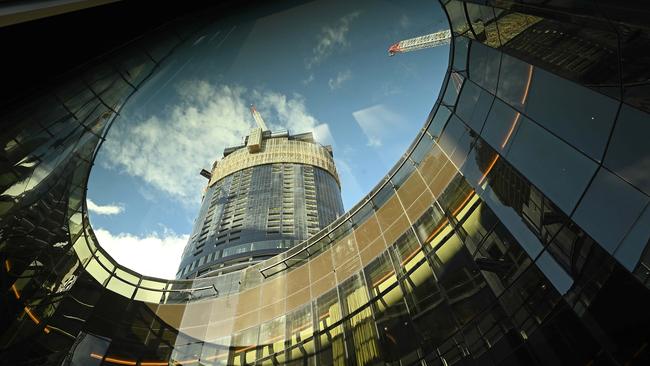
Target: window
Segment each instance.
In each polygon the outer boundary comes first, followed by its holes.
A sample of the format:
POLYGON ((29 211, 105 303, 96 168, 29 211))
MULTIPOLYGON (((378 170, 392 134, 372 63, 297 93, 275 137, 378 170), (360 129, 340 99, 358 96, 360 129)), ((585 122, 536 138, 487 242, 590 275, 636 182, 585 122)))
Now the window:
POLYGON ((498 79, 501 54, 502 53, 473 40, 470 44, 470 57, 468 74, 469 78, 485 89, 495 94, 498 79))
POLYGON ((470 81, 466 81, 463 86, 459 100, 456 107, 456 114, 469 126, 476 132, 480 132, 482 128, 486 117, 494 99, 492 95, 479 87, 470 81))
POLYGON ((647 174, 639 174, 639 172, 648 172, 648 162, 650 162, 650 146, 647 139, 650 134, 650 125, 647 114, 623 104, 616 124, 604 163, 609 169, 649 195, 650 195, 650 176, 647 174))
POLYGON ((600 160, 612 127, 619 103, 610 98, 569 81, 560 78, 541 69, 535 69, 525 110, 530 118, 534 120, 594 159, 600 160))
POLYGON ((517 134, 507 155, 507 159, 526 177, 566 213, 570 213, 573 209, 597 167, 595 163, 579 152, 550 134, 529 120, 522 117, 517 134))
MULTIPOLYGON (((594 179, 576 211, 573 219, 611 254, 631 228, 650 200, 649 198, 624 181, 605 169, 601 168, 594 179)), ((647 240, 641 240, 640 246, 647 244, 647 240)))

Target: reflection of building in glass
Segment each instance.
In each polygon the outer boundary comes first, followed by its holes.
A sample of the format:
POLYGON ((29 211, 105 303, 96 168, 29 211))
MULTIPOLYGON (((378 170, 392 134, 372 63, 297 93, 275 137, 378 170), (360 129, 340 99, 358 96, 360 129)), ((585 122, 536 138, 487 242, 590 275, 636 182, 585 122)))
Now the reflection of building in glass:
MULTIPOLYGON (((611 15, 584 1, 579 8, 519 4, 524 16, 510 16, 508 21, 536 16, 529 29, 517 20, 502 29, 516 33, 501 36, 499 22, 483 28, 492 35, 480 37, 468 31, 479 13, 486 23, 504 10, 467 2, 442 1, 454 34, 446 82, 428 120, 409 150, 382 182, 350 211, 305 241, 265 261, 220 275, 169 281, 142 276, 115 263, 98 244, 87 218, 84 189, 96 150, 120 108, 180 43, 194 41, 199 24, 194 17, 165 26, 155 34, 68 75, 66 81, 3 109, 3 120, 14 122, 1 132, 0 241, 2 308, 0 315, 0 363, 14 365, 305 365, 425 364, 430 365, 644 365, 650 362, 650 185, 648 136, 650 131, 647 87, 641 65, 646 49, 635 49, 646 33, 632 3, 620 3, 611 15), (614 78, 617 94, 562 74, 536 57, 520 55, 527 47, 508 48, 508 42, 522 42, 548 20, 589 30, 615 29, 614 56, 624 78, 614 78), (635 93, 631 100, 626 81, 636 78, 635 93), (640 58, 619 58, 634 50, 640 58)), ((548 55, 561 55, 564 47, 576 47, 576 42, 550 42, 548 55)), ((217 164, 214 187, 233 173, 219 173, 217 164)), ((239 168, 239 182, 249 179, 239 168)))
POLYGON ((272 133, 255 127, 242 145, 225 149, 223 159, 215 162, 211 173, 204 173, 209 181, 192 235, 185 249, 177 277, 184 278, 228 272, 250 265, 286 250, 315 234, 343 213, 343 209, 338 179, 330 146, 324 147, 315 142, 311 133, 291 135, 287 132, 272 133))

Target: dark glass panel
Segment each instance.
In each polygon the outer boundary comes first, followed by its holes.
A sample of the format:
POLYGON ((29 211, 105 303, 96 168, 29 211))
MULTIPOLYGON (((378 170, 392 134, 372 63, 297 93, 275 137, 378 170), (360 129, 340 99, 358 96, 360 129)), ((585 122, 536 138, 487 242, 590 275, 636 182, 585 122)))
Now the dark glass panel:
POLYGON ((109 88, 100 94, 100 98, 107 107, 114 111, 119 110, 124 102, 129 96, 129 95, 135 91, 124 79, 120 78, 114 81, 109 88))
POLYGON ((501 54, 500 52, 473 40, 470 44, 469 68, 468 75, 470 79, 490 92, 495 93, 498 79, 501 54))
POLYGON ((511 318, 514 323, 520 330, 520 335, 525 338, 534 332, 544 320, 551 312, 553 308, 561 299, 554 287, 546 280, 544 276, 535 265, 527 267, 529 268, 507 289, 499 299, 505 311, 511 318))
POLYGON ((454 52, 453 69, 462 74, 466 76, 467 62, 468 51, 469 45, 470 40, 468 38, 460 36, 462 37, 454 37, 454 52))
POLYGON ((398 170, 391 179, 394 189, 399 189, 406 180, 412 174, 415 169, 415 167, 411 161, 407 160, 398 170))
POLYGON ((377 194, 372 198, 372 202, 375 208, 376 209, 381 208, 395 193, 394 189, 390 182, 377 192, 377 194))
POLYGON ((588 308, 589 318, 584 317, 589 327, 597 326, 600 331, 598 335, 604 340, 600 343, 609 349, 612 356, 617 362, 633 364, 637 361, 643 364, 650 360, 650 353, 646 345, 650 340, 650 314, 647 310, 650 306, 650 292, 624 269, 617 265, 614 270, 603 283, 600 289, 588 308))
POLYGON ((593 240, 587 235, 574 223, 570 222, 561 229, 553 239, 548 247, 548 251, 563 268, 568 273, 575 278, 579 277, 585 264, 589 258, 595 244, 593 240))
POLYGON ((486 117, 494 99, 494 96, 480 88, 470 81, 465 81, 456 109, 456 114, 471 128, 476 132, 480 132, 483 127, 486 117))
POLYGON ((146 42, 144 49, 148 56, 153 59, 153 61, 157 63, 163 60, 173 49, 176 46, 180 43, 180 40, 173 30, 166 29, 151 36, 150 42, 146 42))
MULTIPOLYGON (((495 19, 496 16, 494 8, 467 2, 466 4, 467 16, 469 20, 472 33, 476 39, 491 47, 497 48, 500 46, 499 33, 495 19)), ((499 8, 498 13, 503 12, 499 8)))
POLYGON ((514 281, 532 262, 521 246, 485 204, 481 202, 461 226, 468 237, 467 241, 473 242, 476 249, 474 256, 475 262, 485 277, 493 292, 498 295, 514 281))
POLYGON ((329 238, 331 241, 333 243, 348 235, 352 232, 352 225, 350 221, 346 220, 329 234, 329 238))
POLYGON ((421 251, 421 247, 417 239, 412 230, 409 230, 403 234, 390 248, 394 255, 394 259, 402 264, 397 268, 402 269, 401 267, 412 259, 414 255, 421 251))
POLYGON ((410 159, 414 162, 416 166, 420 164, 423 158, 429 153, 432 148, 433 144, 433 140, 425 133, 422 138, 416 147, 411 154, 410 159))
POLYGON ((618 37, 607 24, 599 29, 592 28, 593 22, 588 25, 581 25, 547 19, 532 17, 528 26, 503 46, 505 52, 536 66, 567 79, 575 81, 582 85, 588 86, 605 94, 618 98, 620 94, 618 63, 618 37))
POLYGON ((529 120, 522 117, 517 135, 515 136, 507 156, 508 160, 528 179, 555 203, 566 213, 572 211, 586 187, 597 166, 593 161, 572 148, 529 120))
MULTIPOLYGON (((643 251, 650 248, 650 204, 645 207, 643 212, 636 221, 634 226, 629 231, 615 252, 614 255, 624 267, 631 271, 633 271, 639 262, 639 259, 643 251)), ((647 261, 643 264, 647 266, 647 261)))
POLYGON ((507 11, 503 11, 499 9, 495 9, 495 12, 498 16, 496 21, 499 34, 500 45, 505 45, 536 23, 542 20, 542 18, 536 16, 515 12, 507 11))
POLYGON ((458 96, 462 87, 465 77, 455 72, 451 72, 446 86, 445 93, 443 97, 442 104, 448 106, 452 107, 456 104, 458 96))
POLYGON ((461 175, 456 175, 454 178, 442 194, 438 198, 438 202, 442 208, 448 212, 452 216, 457 216, 460 212, 468 203, 474 194, 474 190, 461 175))
MULTIPOLYGON (((580 203, 573 217, 576 222, 584 229, 602 246, 610 253, 613 253, 621 241, 628 232, 650 200, 649 198, 604 168, 601 168, 598 172, 580 203)), ((644 245, 643 241, 637 245, 644 245)))
POLYGON ((451 160, 456 166, 461 166, 465 160, 470 149, 470 145, 474 138, 470 131, 459 118, 453 115, 446 127, 439 141, 440 147, 444 150, 451 160))
MULTIPOLYGON (((623 89, 623 100, 627 103, 647 112, 650 112, 650 68, 647 67, 650 63, 650 31, 645 27, 632 26, 628 23, 623 24, 618 24, 620 38, 621 65, 623 89)), ((637 12, 636 16, 646 17, 645 12, 637 12)))
POLYGON ((445 6, 447 12, 450 19, 451 30, 452 30, 454 35, 460 35, 468 33, 469 29, 466 19, 464 7, 462 2, 458 1, 449 1, 445 6))
POLYGON ((532 352, 542 365, 549 365, 566 364, 583 365, 590 364, 607 365, 610 364, 606 362, 600 363, 598 362, 594 363, 594 358, 602 350, 601 346, 592 336, 573 311, 564 304, 560 304, 554 312, 553 317, 537 331, 529 336, 527 342, 532 352))
POLYGON ((549 252, 545 251, 536 259, 536 264, 545 275, 547 280, 552 283, 558 292, 563 295, 568 291, 573 284, 573 280, 561 266, 557 262, 549 252))
POLYGON ((434 271, 440 287, 445 290, 445 294, 457 319, 461 325, 468 322, 486 306, 494 300, 492 293, 488 290, 487 285, 479 269, 461 240, 457 235, 452 235, 435 247, 430 259, 434 264, 434 271))
POLYGON ((431 240, 431 236, 436 234, 443 222, 448 222, 444 215, 440 210, 437 205, 433 205, 412 225, 415 231, 420 240, 420 242, 425 243, 431 240))
POLYGON ((425 344, 438 344, 455 332, 457 331, 457 324, 453 318, 451 309, 448 304, 444 299, 439 288, 435 282, 433 272, 424 258, 412 266, 411 271, 404 276, 401 281, 403 287, 407 295, 406 298, 413 324, 416 330, 416 334, 422 339, 425 344))
POLYGON ((500 76, 497 96, 519 111, 523 111, 529 97, 534 75, 535 67, 511 56, 504 54, 502 58, 500 76))
POLYGON ((601 159, 610 133, 617 110, 619 102, 603 95, 554 75, 541 69, 536 69, 533 76, 525 110, 528 116, 597 161, 601 159))
POLYGON ((126 56, 119 58, 115 61, 117 68, 125 79, 132 85, 136 87, 145 80, 145 78, 151 74, 155 65, 153 61, 142 51, 143 45, 136 45, 131 47, 128 51, 125 51, 126 56))
POLYGON ((367 265, 364 271, 367 284, 372 296, 377 298, 373 303, 372 307, 377 328, 379 332, 380 348, 386 361, 397 361, 413 352, 419 344, 412 338, 415 333, 404 299, 403 293, 399 284, 389 254, 385 252, 367 265))
POLYGON ((353 215, 352 216, 350 220, 352 223, 353 227, 357 227, 367 220, 367 218, 373 214, 374 213, 374 209, 371 203, 367 203, 362 207, 353 215))
POLYGON ((441 132, 447 123, 448 119, 452 112, 447 107, 440 105, 435 115, 432 120, 427 132, 435 139, 439 137, 441 132))
POLYGON ((515 136, 523 117, 520 113, 516 111, 498 99, 495 99, 481 134, 484 139, 489 142, 494 149, 505 155, 515 136))
POLYGON ((650 115, 626 105, 622 105, 604 161, 604 165, 617 174, 646 193, 650 195, 650 145, 647 140, 650 135, 650 115))

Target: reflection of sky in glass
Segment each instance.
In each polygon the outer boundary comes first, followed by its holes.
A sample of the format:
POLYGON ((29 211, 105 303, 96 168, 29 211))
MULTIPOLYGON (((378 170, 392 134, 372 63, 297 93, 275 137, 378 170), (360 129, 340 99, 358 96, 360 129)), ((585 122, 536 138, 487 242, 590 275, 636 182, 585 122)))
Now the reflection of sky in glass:
POLYGON ((88 193, 91 220, 101 243, 119 262, 143 273, 161 276, 173 276, 198 209, 206 180, 197 173, 203 168, 210 169, 212 162, 221 156, 224 147, 238 144, 254 124, 247 107, 254 103, 271 129, 288 129, 293 133, 313 131, 318 142, 332 145, 341 180, 344 205, 349 209, 384 176, 409 145, 428 114, 438 94, 448 59, 448 46, 388 57, 387 48, 392 42, 444 29, 446 22, 437 3, 428 1, 329 1, 321 0, 278 12, 266 8, 231 17, 202 29, 159 66, 157 73, 127 103, 113 126, 93 168, 88 193))

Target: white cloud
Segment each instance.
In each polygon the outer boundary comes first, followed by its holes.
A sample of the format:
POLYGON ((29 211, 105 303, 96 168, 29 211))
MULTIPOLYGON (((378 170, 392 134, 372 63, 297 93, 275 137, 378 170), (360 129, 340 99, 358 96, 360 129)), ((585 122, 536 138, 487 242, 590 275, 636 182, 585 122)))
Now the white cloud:
POLYGON ((306 85, 310 84, 315 79, 314 74, 309 74, 307 78, 303 80, 302 81, 303 84, 306 85))
POLYGON ((346 71, 339 72, 335 78, 330 78, 328 84, 331 90, 334 90, 339 88, 347 81, 352 78, 352 74, 350 70, 346 70, 346 71))
POLYGON ((188 235, 178 235, 165 229, 163 234, 155 233, 145 236, 138 236, 126 233, 113 234, 107 230, 99 228, 94 231, 101 246, 120 264, 141 274, 160 278, 173 279, 179 266, 183 249, 188 240, 188 235))
POLYGON ((409 17, 405 14, 404 14, 400 17, 399 21, 399 25, 403 28, 409 28, 412 23, 409 17))
POLYGON ((384 144, 382 142, 379 138, 372 136, 367 136, 368 140, 366 144, 367 146, 372 147, 380 147, 384 144))
POLYGON ((178 88, 179 102, 168 107, 164 112, 144 120, 117 120, 100 152, 100 161, 104 166, 142 179, 150 185, 191 206, 198 205, 206 180, 198 174, 201 168, 210 169, 214 160, 220 157, 224 148, 241 143, 242 138, 247 135, 253 125, 253 120, 248 109, 251 102, 254 102, 272 129, 288 129, 293 133, 316 131, 327 131, 317 119, 308 112, 304 98, 297 94, 289 97, 283 94, 271 91, 247 90, 241 87, 225 85, 216 86, 203 81, 186 82, 178 88))
POLYGON ((306 60, 306 66, 308 70, 319 64, 330 55, 336 49, 346 46, 348 43, 346 38, 350 28, 350 25, 360 14, 359 10, 348 14, 339 19, 335 25, 323 27, 320 33, 315 47, 313 48, 311 57, 306 60))
POLYGON ((367 140, 367 146, 376 147, 382 146, 385 139, 389 139, 398 131, 400 131, 400 125, 406 125, 402 116, 394 112, 383 105, 376 105, 365 109, 353 112, 353 116, 366 136, 367 140))
POLYGON ((106 157, 102 161, 106 167, 118 169, 132 176, 139 177, 153 186, 183 201, 199 202, 201 189, 205 184, 205 179, 198 174, 201 168, 209 168, 222 151, 225 146, 237 144, 248 131, 252 124, 248 108, 243 99, 244 88, 223 86, 217 88, 205 82, 194 82, 183 85, 178 91, 181 97, 181 102, 171 108, 169 112, 162 116, 152 116, 144 121, 132 121, 118 120, 110 132, 101 152, 106 157))
POLYGON ((93 202, 91 199, 87 198, 86 202, 88 210, 93 213, 100 215, 116 215, 121 213, 125 210, 122 204, 114 205, 116 204, 108 205, 99 205, 93 202))
POLYGON ((262 92, 254 90, 251 97, 255 100, 256 107, 263 115, 267 124, 272 130, 287 129, 292 133, 313 132, 316 140, 322 144, 332 144, 333 139, 330 133, 328 125, 320 122, 312 115, 308 111, 303 97, 298 94, 288 97, 284 94, 273 92, 262 92))

